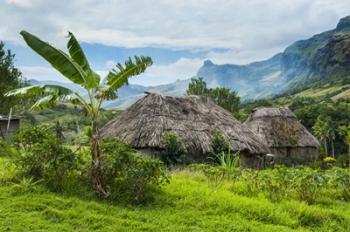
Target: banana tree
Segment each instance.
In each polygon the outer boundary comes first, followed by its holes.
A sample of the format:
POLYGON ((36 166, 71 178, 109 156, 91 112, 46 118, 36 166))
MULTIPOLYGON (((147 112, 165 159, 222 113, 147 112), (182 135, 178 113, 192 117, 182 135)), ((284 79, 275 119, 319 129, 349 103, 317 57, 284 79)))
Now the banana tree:
POLYGON ((127 84, 129 78, 140 74, 144 72, 146 68, 152 65, 152 58, 143 56, 137 56, 133 59, 129 58, 124 64, 118 63, 115 68, 108 73, 107 77, 102 80, 100 76, 92 70, 90 65, 80 45, 74 35, 69 32, 67 46, 68 54, 33 35, 25 31, 21 31, 21 34, 28 46, 41 56, 66 78, 82 87, 86 90, 86 97, 85 98, 77 92, 65 87, 54 85, 43 84, 30 86, 13 90, 7 93, 6 96, 34 96, 39 97, 30 110, 41 110, 55 105, 59 103, 69 103, 81 106, 87 113, 91 121, 91 183, 93 190, 103 197, 107 197, 108 195, 103 179, 101 167, 101 152, 99 142, 99 133, 97 124, 103 102, 108 100, 117 99, 116 91, 125 84, 127 84))

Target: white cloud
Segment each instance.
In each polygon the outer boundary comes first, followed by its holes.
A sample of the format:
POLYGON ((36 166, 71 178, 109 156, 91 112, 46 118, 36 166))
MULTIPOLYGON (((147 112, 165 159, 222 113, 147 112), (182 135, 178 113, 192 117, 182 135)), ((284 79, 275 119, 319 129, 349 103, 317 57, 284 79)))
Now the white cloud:
POLYGON ((199 59, 190 59, 182 58, 177 61, 173 63, 166 65, 154 65, 149 68, 144 74, 139 77, 134 78, 130 80, 130 83, 141 84, 147 86, 151 86, 171 83, 177 80, 183 80, 188 79, 194 76, 203 63, 203 60, 199 59))
POLYGON ((66 82, 70 82, 69 80, 64 77, 54 69, 50 67, 34 66, 21 66, 19 68, 23 74, 23 76, 27 78, 28 80, 30 79, 34 79, 42 81, 53 81, 66 82))
POLYGON ((32 4, 32 0, 6 0, 7 5, 8 4, 17 6, 22 7, 30 7, 32 4))
MULTIPOLYGON (((126 47, 164 47, 174 49, 209 49, 207 57, 217 63, 232 63, 243 64, 254 61, 268 58, 282 50, 296 40, 307 38, 314 34, 334 28, 340 18, 349 14, 350 10, 350 0, 216 0, 128 0, 75 0, 68 3, 64 1, 30 0, 6 0, 0 3, 0 21, 7 22, 0 25, 0 40, 24 43, 18 33, 24 29, 29 31, 63 48, 66 41, 64 37, 67 31, 73 31, 79 40, 94 43, 126 47), (218 52, 212 48, 225 48, 226 52, 218 52)), ((136 78, 135 82, 150 85, 170 82, 177 79, 185 79, 195 74, 202 63, 202 59, 187 59, 183 58, 174 63, 166 65, 154 65, 142 77, 136 78)), ((38 78, 58 78, 59 74, 41 67, 36 70, 32 67, 24 67, 24 73, 28 76, 38 78)), ((106 70, 113 66, 112 62, 106 61, 106 70)))

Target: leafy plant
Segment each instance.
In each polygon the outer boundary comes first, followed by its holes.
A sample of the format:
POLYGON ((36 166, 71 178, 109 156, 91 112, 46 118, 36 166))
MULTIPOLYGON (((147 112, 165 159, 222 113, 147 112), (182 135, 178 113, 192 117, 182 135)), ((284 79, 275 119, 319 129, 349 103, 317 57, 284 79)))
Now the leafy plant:
POLYGON ((136 153, 135 151, 123 143, 116 140, 111 139, 109 140, 104 140, 102 144, 102 150, 104 158, 102 166, 104 171, 104 178, 111 195, 109 196, 112 200, 139 204, 144 203, 151 197, 154 189, 159 189, 164 184, 168 183, 169 179, 165 171, 163 163, 159 160, 146 157, 136 153))
POLYGON ((343 199, 347 201, 350 201, 350 170, 348 169, 343 169, 338 168, 334 169, 334 177, 332 181, 332 186, 336 188, 340 189, 342 196, 343 199))
POLYGON ((35 85, 14 90, 7 93, 6 96, 36 96, 40 99, 35 102, 31 109, 38 110, 53 106, 59 103, 69 103, 81 106, 90 118, 91 126, 90 146, 91 150, 91 185, 95 192, 104 197, 109 196, 103 179, 101 165, 101 154, 98 121, 100 117, 101 107, 105 101, 117 98, 116 90, 128 83, 128 79, 133 76, 143 73, 152 63, 151 57, 135 57, 134 61, 130 58, 123 64, 118 63, 114 69, 110 71, 105 79, 101 80, 101 77, 97 73, 93 71, 80 45, 74 35, 69 32, 68 36, 69 40, 67 44, 68 54, 43 41, 37 37, 23 30, 21 34, 28 46, 41 56, 66 78, 85 89, 86 93, 87 99, 78 93, 68 88, 56 85, 46 85, 48 84, 35 85))
POLYGON ((318 170, 313 170, 309 168, 305 168, 300 170, 295 173, 293 181, 292 180, 294 190, 295 190, 299 199, 309 204, 313 204, 315 201, 320 192, 321 188, 325 186, 326 180, 325 176, 318 170))
POLYGON ((166 131, 168 132, 164 132, 163 137, 164 150, 160 153, 160 157, 163 162, 168 165, 178 164, 183 163, 186 161, 186 155, 187 151, 181 139, 177 134, 176 132, 172 131, 166 131))
POLYGON ((77 167, 77 160, 75 154, 73 154, 71 150, 62 146, 52 129, 44 125, 38 126, 21 130, 14 138, 14 142, 19 150, 21 148, 21 155, 19 159, 19 165, 25 177, 33 178, 34 180, 38 180, 42 179, 46 185, 53 188, 58 191, 61 190, 63 178, 71 171, 77 167))
POLYGON ((264 190, 265 191, 267 196, 271 201, 276 202, 280 202, 280 201, 289 197, 289 192, 291 189, 292 185, 291 180, 293 176, 293 173, 287 168, 283 166, 277 165, 273 170, 269 170, 265 172, 264 171, 260 177, 260 189, 264 190))
POLYGON ((41 180, 35 180, 32 178, 23 178, 17 183, 13 183, 12 188, 13 193, 17 194, 21 194, 25 193, 32 192, 36 191, 38 189, 38 185, 43 181, 41 180))
POLYGON ((226 153, 222 152, 218 157, 219 163, 221 167, 225 170, 229 177, 230 176, 236 174, 239 172, 239 166, 240 160, 239 153, 233 154, 231 154, 230 149, 228 153, 226 153))
POLYGON ((211 158, 215 161, 219 162, 218 158, 221 154, 230 153, 231 148, 222 135, 219 131, 215 131, 212 136, 211 140, 210 141, 210 145, 212 149, 212 154, 211 158))

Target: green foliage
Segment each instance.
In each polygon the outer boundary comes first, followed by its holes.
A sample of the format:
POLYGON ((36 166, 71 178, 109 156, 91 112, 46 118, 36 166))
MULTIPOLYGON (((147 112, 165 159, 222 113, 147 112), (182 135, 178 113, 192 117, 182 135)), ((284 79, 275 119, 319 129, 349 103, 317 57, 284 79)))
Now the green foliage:
POLYGON ((238 95, 236 91, 231 91, 231 90, 227 88, 222 87, 220 88, 209 89, 209 95, 214 101, 218 105, 232 113, 238 112, 239 108, 240 101, 240 97, 238 95))
POLYGON ((25 80, 22 77, 21 71, 14 66, 14 59, 15 55, 9 50, 4 49, 5 44, 0 41, 0 114, 8 114, 11 107, 19 103, 24 100, 19 98, 15 97, 8 98, 4 96, 6 92, 15 88, 21 87, 27 84, 25 80))
MULTIPOLYGON (((97 231, 184 231, 257 231, 261 232, 282 231, 349 231, 350 219, 350 203, 336 198, 333 186, 329 186, 320 193, 322 201, 317 201, 312 206, 293 198, 289 197, 279 202, 272 202, 264 198, 264 192, 251 197, 231 191, 232 180, 228 179, 223 179, 218 187, 208 186, 208 181, 204 174, 186 169, 172 172, 172 180, 170 184, 163 186, 162 193, 157 195, 152 204, 144 206, 127 206, 120 204, 110 204, 104 201, 97 201, 82 195, 71 196, 44 191, 40 188, 16 194, 12 191, 12 186, 0 185, 0 203, 2 212, 1 216, 0 231, 97 231)), ((233 189, 239 188, 242 183, 238 180, 233 189)), ((327 170, 327 175, 333 174, 333 169, 327 170)), ((265 170, 262 172, 269 172, 273 170, 265 170)))
POLYGON ((8 143, 9 142, 1 138, 0 139, 0 157, 16 158, 14 157, 18 156, 18 153, 16 149, 8 143))
POLYGON ((263 172, 260 178, 262 179, 261 183, 262 183, 260 187, 262 190, 266 192, 266 194, 267 198, 274 202, 279 202, 289 197, 289 192, 292 185, 291 179, 294 178, 292 174, 286 167, 282 166, 276 166, 274 169, 268 172, 263 172))
POLYGON ((326 184, 326 176, 322 174, 319 170, 314 170, 309 168, 305 168, 303 171, 296 172, 293 182, 293 187, 295 190, 299 199, 309 204, 313 204, 318 196, 319 196, 321 188, 326 184))
POLYGON ((169 180, 162 162, 156 159, 148 158, 136 153, 133 149, 122 143, 112 139, 108 140, 104 140, 102 144, 103 162, 102 166, 104 171, 104 178, 107 186, 110 192, 110 198, 115 201, 140 204, 144 203, 152 197, 152 193, 163 185, 169 182, 169 180))
POLYGON ((13 161, 14 158, 5 158, 0 156, 0 185, 3 185, 13 183, 16 179, 18 175, 18 168, 16 164, 13 161))
POLYGON ((343 200, 350 201, 350 169, 347 169, 335 168, 334 171, 331 176, 331 186, 336 188, 340 189, 341 193, 341 197, 343 200))
POLYGON ((207 94, 208 92, 207 86, 205 81, 201 77, 197 79, 192 77, 191 82, 188 87, 187 92, 186 90, 187 95, 194 95, 203 96, 207 94))
POLYGON ((42 181, 40 180, 36 180, 36 181, 32 178, 28 178, 24 177, 17 183, 13 183, 11 187, 12 187, 12 191, 14 194, 18 194, 31 193, 35 192, 40 188, 39 185, 42 181))
POLYGON ((57 105, 60 103, 67 103, 81 106, 89 117, 89 121, 91 125, 91 134, 90 138, 91 146, 91 169, 92 187, 97 194, 102 197, 107 197, 108 194, 102 180, 102 173, 100 155, 98 123, 101 115, 101 107, 105 101, 117 98, 116 90, 128 83, 128 79, 144 72, 148 67, 152 65, 152 58, 141 56, 142 57, 135 56, 134 59, 129 58, 124 64, 118 63, 115 68, 109 72, 106 78, 102 82, 100 76, 92 70, 80 45, 74 35, 69 32, 68 37, 69 39, 67 44, 68 54, 26 31, 20 31, 22 36, 27 45, 54 67, 59 72, 68 79, 78 85, 85 89, 87 98, 82 97, 79 93, 71 89, 56 85, 48 85, 44 84, 31 86, 12 90, 6 93, 6 97, 23 96, 30 97, 35 96, 39 98, 30 109, 35 110, 40 110, 57 105))
POLYGON ((160 157, 163 162, 168 165, 171 165, 185 163, 187 159, 186 157, 187 151, 181 139, 177 134, 175 131, 168 131, 163 133, 163 138, 164 150, 160 152, 160 157))
POLYGON ((230 149, 228 153, 222 152, 222 153, 218 155, 218 160, 221 167, 225 169, 228 174, 235 174, 239 172, 240 158, 239 153, 233 154, 231 154, 230 149))
POLYGON ((190 83, 188 87, 187 94, 189 95, 208 96, 218 105, 222 107, 232 113, 237 113, 239 109, 240 99, 240 98, 237 93, 237 92, 231 90, 227 88, 220 88, 208 89, 206 85, 206 82, 202 79, 204 78, 197 78, 199 79, 192 78, 190 83))
POLYGON ((219 131, 215 131, 212 136, 212 137, 210 141, 210 145, 212 150, 212 154, 211 158, 215 160, 216 161, 218 161, 218 156, 219 156, 223 153, 230 153, 231 149, 230 144, 226 142, 226 141, 222 135, 219 131))
POLYGON ((77 163, 77 159, 70 149, 64 147, 56 136, 52 129, 44 125, 34 127, 21 130, 14 138, 14 142, 18 149, 20 149, 21 155, 19 159, 19 164, 24 176, 36 180, 42 179, 46 185, 58 191, 61 191, 63 178, 76 168, 77 163))

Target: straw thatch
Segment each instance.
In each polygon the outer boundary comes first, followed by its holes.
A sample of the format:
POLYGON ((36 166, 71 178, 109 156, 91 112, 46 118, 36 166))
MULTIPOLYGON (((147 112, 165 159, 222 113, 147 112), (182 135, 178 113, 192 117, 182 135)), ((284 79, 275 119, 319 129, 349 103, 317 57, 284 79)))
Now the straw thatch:
POLYGON ((258 108, 253 110, 252 114, 249 117, 244 124, 250 129, 261 137, 265 144, 269 146, 271 152, 277 155, 277 161, 281 163, 294 164, 308 162, 317 159, 318 155, 318 149, 320 145, 318 141, 297 119, 293 112, 286 108, 258 108))
POLYGON ((107 124, 101 131, 101 137, 115 137, 126 142, 134 148, 141 149, 161 150, 164 146, 162 141, 164 131, 175 131, 182 140, 192 158, 205 160, 207 154, 211 152, 210 141, 214 132, 219 131, 223 136, 227 142, 231 144, 233 151, 240 151, 245 154, 253 155, 266 154, 268 149, 255 134, 233 117, 231 113, 216 105, 210 98, 197 96, 181 97, 162 96, 154 93, 147 93, 146 96, 135 103, 118 117, 107 124))

